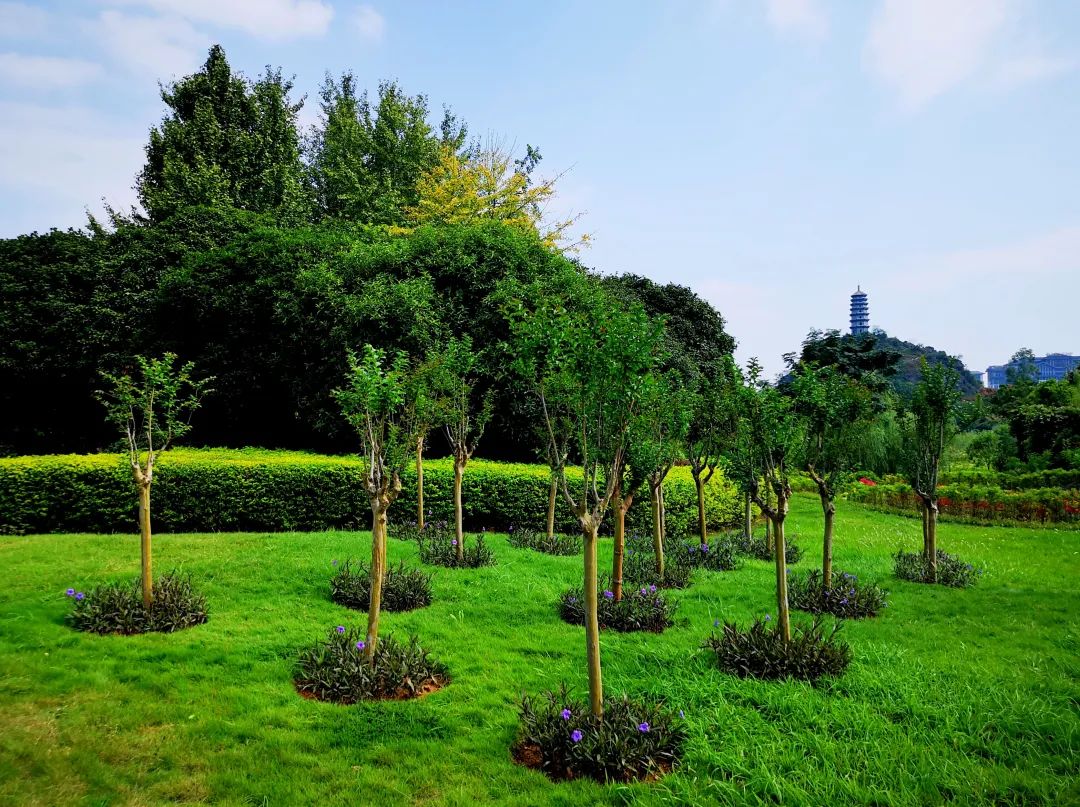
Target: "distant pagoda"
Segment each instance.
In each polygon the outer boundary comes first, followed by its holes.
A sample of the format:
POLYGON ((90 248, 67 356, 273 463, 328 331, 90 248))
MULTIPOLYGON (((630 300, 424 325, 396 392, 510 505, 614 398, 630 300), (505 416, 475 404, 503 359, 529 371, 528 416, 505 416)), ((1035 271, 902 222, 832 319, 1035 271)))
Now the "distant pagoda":
POLYGON ((866 293, 861 291, 861 286, 851 295, 850 312, 850 331, 852 335, 857 335, 869 333, 869 314, 868 297, 866 293))

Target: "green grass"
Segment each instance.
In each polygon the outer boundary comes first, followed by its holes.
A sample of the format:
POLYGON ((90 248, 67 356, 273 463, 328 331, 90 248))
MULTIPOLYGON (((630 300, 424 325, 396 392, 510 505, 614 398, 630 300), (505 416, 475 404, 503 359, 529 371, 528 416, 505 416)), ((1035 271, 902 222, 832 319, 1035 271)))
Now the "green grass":
MULTIPOLYGON (((173 635, 106 637, 77 634, 64 625, 64 588, 135 575, 138 563, 135 537, 80 535, 0 537, 0 804, 455 804, 684 804, 887 805, 1080 803, 1080 629, 1074 591, 1080 570, 1080 537, 1074 532, 942 524, 939 545, 988 570, 977 588, 962 592, 892 580, 890 552, 919 545, 918 522, 841 504, 837 527, 836 565, 891 588, 891 605, 880 618, 844 626, 856 658, 844 678, 820 686, 738 680, 713 669, 699 647, 715 619, 746 620, 775 609, 770 566, 755 560, 730 573, 697 572, 694 585, 680 594, 675 627, 662 634, 603 634, 605 690, 661 695, 685 711, 689 738, 682 768, 655 784, 608 787, 583 781, 555 784, 510 762, 519 695, 568 682, 580 692, 585 685, 583 632, 560 621, 554 605, 561 590, 580 581, 580 561, 511 548, 502 537, 491 537, 500 565, 478 570, 435 570, 433 606, 417 612, 382 615, 383 631, 418 635, 454 676, 450 686, 420 701, 340 706, 303 700, 291 688, 295 652, 334 625, 364 618, 328 600, 332 558, 366 557, 367 536, 361 533, 162 535, 156 541, 155 566, 161 572, 178 565, 195 576, 211 607, 210 623, 173 635)), ((797 497, 789 523, 807 555, 798 568, 818 563, 820 511, 812 497, 797 497)), ((414 545, 390 541, 390 559, 416 562, 414 545)))

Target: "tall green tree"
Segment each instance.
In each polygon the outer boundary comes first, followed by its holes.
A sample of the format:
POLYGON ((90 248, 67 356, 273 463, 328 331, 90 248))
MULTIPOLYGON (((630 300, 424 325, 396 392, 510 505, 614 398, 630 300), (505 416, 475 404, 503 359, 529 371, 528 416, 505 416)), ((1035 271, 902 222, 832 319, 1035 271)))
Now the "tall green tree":
POLYGON ((120 374, 102 373, 109 388, 98 393, 107 410, 108 418, 124 436, 127 445, 129 462, 138 497, 141 555, 141 581, 143 604, 148 611, 152 606, 153 595, 150 496, 157 456, 190 431, 192 416, 199 407, 212 379, 195 380, 192 375, 194 367, 192 361, 178 366, 176 354, 166 354, 160 359, 137 356, 131 372, 120 374))
POLYGON ((298 223, 310 216, 311 202, 306 186, 297 116, 303 102, 290 99, 293 83, 279 71, 270 68, 254 83, 233 72, 221 45, 213 46, 201 70, 162 88, 161 97, 169 110, 159 125, 151 129, 145 163, 136 183, 139 199, 151 221, 159 222, 190 206, 227 207, 273 214, 279 222, 298 223))
POLYGON ((730 356, 722 356, 704 366, 698 378, 686 442, 686 453, 695 485, 697 497, 699 536, 702 544, 708 543, 708 529, 705 506, 704 488, 711 480, 720 465, 726 449, 734 437, 737 427, 737 416, 733 408, 737 386, 737 370, 730 356))
POLYGON ((923 551, 930 569, 930 582, 936 582, 937 570, 937 524, 939 509, 938 481, 944 454, 956 433, 956 410, 962 396, 959 386, 959 373, 951 366, 929 363, 924 360, 922 364, 922 377, 915 389, 906 423, 905 436, 905 461, 908 480, 922 504, 923 528, 923 551))

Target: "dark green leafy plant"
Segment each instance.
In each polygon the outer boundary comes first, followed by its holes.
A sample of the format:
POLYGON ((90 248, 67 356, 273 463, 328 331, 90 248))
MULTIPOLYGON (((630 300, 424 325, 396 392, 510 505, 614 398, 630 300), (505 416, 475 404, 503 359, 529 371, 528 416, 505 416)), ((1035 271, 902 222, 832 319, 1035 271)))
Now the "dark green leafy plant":
POLYGON ((942 585, 958 588, 966 588, 974 585, 983 573, 982 569, 962 561, 958 558, 938 549, 937 554, 937 568, 935 581, 927 557, 922 553, 897 552, 894 556, 894 573, 899 579, 912 582, 927 583, 935 582, 942 585))
POLYGON ((144 605, 141 578, 130 582, 105 584, 84 593, 69 588, 66 595, 74 600, 74 609, 67 616, 68 623, 76 630, 101 634, 136 634, 150 632, 172 632, 208 621, 206 599, 192 589, 190 577, 173 570, 154 581, 152 605, 148 610, 144 605))
POLYGON ((851 646, 836 637, 841 625, 837 622, 827 634, 819 617, 815 617, 812 625, 794 626, 790 641, 785 642, 781 631, 771 623, 770 615, 759 618, 744 632, 733 623, 724 623, 719 635, 713 633, 706 639, 704 647, 713 652, 721 669, 734 675, 772 680, 791 678, 812 681, 824 676, 837 676, 843 673, 852 660, 851 646))
MULTIPOLYGON (((738 536, 737 541, 738 550, 744 554, 760 560, 774 561, 774 550, 767 545, 765 539, 752 536, 738 536)), ((802 557, 803 553, 800 547, 791 540, 785 543, 785 556, 786 564, 796 564, 802 557)))
MULTIPOLYGON (((655 585, 642 585, 638 587, 624 587, 623 599, 616 601, 607 579, 601 579, 598 600, 598 617, 599 627, 623 632, 640 631, 661 632, 672 625, 677 603, 668 599, 666 593, 655 585)), ((571 588, 561 596, 559 603, 559 611, 562 619, 571 624, 581 625, 585 623, 585 600, 582 588, 571 588)))
MULTIPOLYGON (((395 566, 388 567, 383 582, 381 608, 388 611, 406 611, 428 606, 432 603, 431 575, 417 569, 408 568, 402 562, 395 566)), ((371 584, 369 568, 359 563, 354 567, 349 559, 339 565, 337 573, 331 578, 331 600, 347 607, 365 610, 369 607, 371 584)))
MULTIPOLYGON (((417 538, 420 559, 423 563, 441 566, 448 568, 477 568, 496 565, 497 560, 491 549, 486 545, 482 536, 475 536, 475 540, 463 539, 465 546, 459 553, 456 538, 434 533, 429 534, 426 528, 417 538)), ((449 531, 449 536, 453 536, 453 531, 449 531)))
POLYGON ((862 618, 875 616, 887 606, 888 592, 874 583, 859 582, 856 575, 841 571, 834 572, 832 587, 826 588, 823 584, 823 573, 819 570, 813 570, 805 576, 793 575, 789 577, 789 598, 793 608, 815 614, 828 613, 841 618, 862 618))
POLYGON ((554 533, 549 537, 542 531, 531 529, 518 529, 510 528, 508 535, 508 541, 511 546, 524 549, 530 549, 552 555, 561 556, 579 555, 582 551, 582 536, 577 534, 566 534, 554 533))
POLYGON ((450 681, 446 666, 430 658, 428 651, 420 647, 415 635, 406 643, 399 642, 391 635, 381 636, 370 659, 365 657, 365 633, 360 627, 337 626, 329 632, 328 637, 301 652, 294 671, 295 686, 301 694, 320 700, 349 704, 364 700, 405 699, 419 696, 440 688, 450 681))
POLYGON ((665 552, 664 575, 661 580, 657 569, 656 558, 651 537, 631 533, 627 539, 623 570, 624 580, 628 587, 655 586, 662 588, 684 588, 690 585, 694 564, 686 547, 681 541, 665 552))
POLYGON ((686 735, 681 714, 676 715, 661 702, 632 700, 627 696, 606 701, 603 719, 592 715, 586 702, 570 697, 564 684, 557 692, 547 692, 536 698, 523 696, 520 709, 520 725, 511 753, 518 763, 542 771, 554 781, 588 777, 605 782, 627 782, 655 777, 670 772, 678 762, 686 735))

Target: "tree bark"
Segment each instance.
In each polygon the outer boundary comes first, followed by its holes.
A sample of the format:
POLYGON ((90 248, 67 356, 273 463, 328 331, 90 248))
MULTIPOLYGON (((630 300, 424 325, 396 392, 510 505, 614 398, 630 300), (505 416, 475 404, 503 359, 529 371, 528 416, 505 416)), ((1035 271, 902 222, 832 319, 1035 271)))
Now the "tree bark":
POLYGON ((651 501, 653 513, 653 540, 656 568, 659 580, 663 581, 665 563, 663 533, 663 515, 661 497, 662 486, 656 486, 650 485, 651 501))
MULTIPOLYGON (((772 531, 772 520, 767 516, 765 520, 765 542, 767 551, 772 551, 774 547, 772 531)), ((765 503, 767 507, 770 505, 770 490, 767 484, 765 486, 765 503)))
POLYGON ((749 491, 744 494, 743 534, 748 541, 752 536, 752 521, 751 498, 749 491))
POLYGON ((923 556, 929 560, 929 507, 927 503, 924 499, 920 499, 921 505, 921 515, 923 539, 923 556))
POLYGON ((625 518, 629 503, 622 498, 621 491, 617 490, 614 499, 614 527, 613 550, 612 579, 612 590, 615 602, 622 600, 624 550, 625 546, 625 518))
POLYGON ((666 504, 663 483, 662 479, 658 490, 658 494, 660 513, 660 528, 661 544, 662 548, 666 547, 666 504))
POLYGON ((833 563, 833 546, 835 511, 835 503, 831 500, 826 492, 820 492, 821 501, 824 517, 823 552, 823 562, 822 566, 823 584, 824 589, 828 590, 831 586, 833 563))
POLYGON ((586 615, 585 624, 590 707, 594 716, 601 718, 603 714, 603 701, 598 615, 597 526, 590 520, 583 523, 584 552, 584 590, 586 615))
POLYGON ((139 505, 138 509, 140 532, 141 564, 141 583, 143 604, 146 611, 152 607, 153 593, 151 529, 150 498, 151 482, 139 482, 138 487, 138 497, 139 505))
POLYGON ((546 534, 550 541, 554 535, 555 514, 558 489, 558 479, 554 469, 551 473, 548 504, 546 534))
POLYGON ((786 544, 784 526, 785 511, 778 502, 777 511, 778 515, 774 521, 774 533, 777 601, 778 609, 778 627, 785 642, 791 642, 791 630, 788 603, 787 571, 786 562, 786 544))
POLYGON ((420 436, 417 441, 416 454, 417 496, 417 527, 423 531, 425 525, 424 490, 423 456, 424 437, 420 436))
POLYGON ((460 563, 463 559, 463 519, 462 496, 462 485, 465 463, 455 457, 454 466, 454 488, 455 532, 456 543, 455 550, 456 558, 460 563))
POLYGON ((927 548, 927 556, 931 583, 937 583, 937 571, 938 567, 936 533, 938 510, 937 501, 932 501, 927 509, 927 516, 926 520, 927 526, 926 536, 927 548))
POLYGON ((695 477, 695 483, 697 495, 698 518, 700 538, 702 544, 708 544, 706 515, 705 510, 704 484, 699 475, 695 477))
POLYGON ((386 550, 387 514, 388 506, 376 499, 371 505, 373 518, 372 525, 372 541, 371 586, 366 636, 365 659, 373 663, 378 636, 382 588, 386 565, 386 550))

